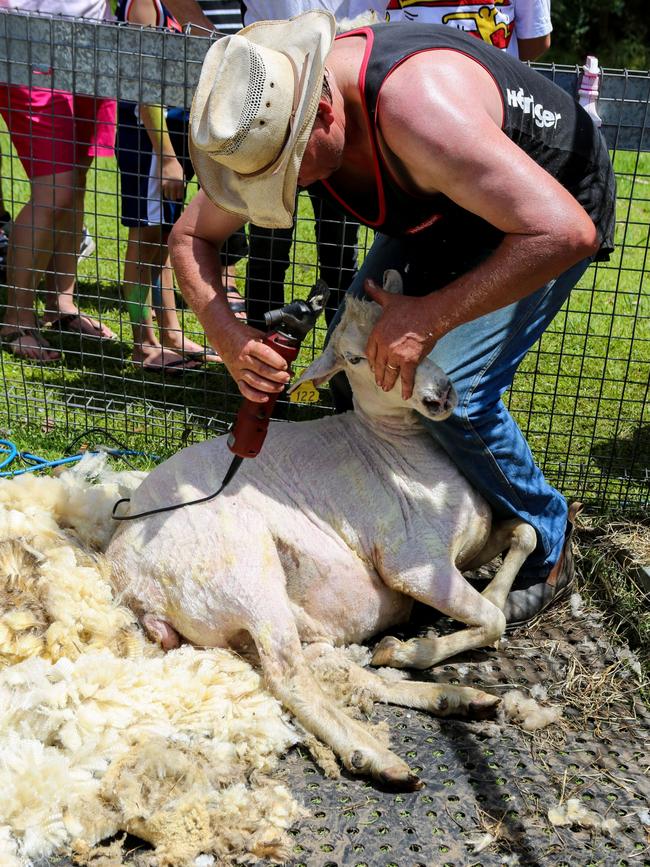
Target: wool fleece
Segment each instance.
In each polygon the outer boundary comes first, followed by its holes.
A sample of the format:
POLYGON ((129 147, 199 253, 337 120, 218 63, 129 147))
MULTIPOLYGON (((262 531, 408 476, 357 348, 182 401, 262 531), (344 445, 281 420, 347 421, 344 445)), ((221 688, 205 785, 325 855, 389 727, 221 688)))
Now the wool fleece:
MULTIPOLYGON (((82 461, 78 469, 55 478, 25 476, 0 481, 0 863, 5 867, 28 867, 40 857, 74 853, 79 862, 99 863, 98 843, 124 830, 137 835, 155 848, 138 856, 136 863, 161 867, 190 867, 201 854, 221 863, 238 860, 284 860, 288 852, 287 830, 304 812, 284 785, 274 778, 279 757, 300 738, 277 701, 266 692, 256 671, 242 659, 225 650, 198 650, 187 645, 166 655, 144 638, 133 614, 114 597, 106 566, 99 553, 112 533, 110 513, 114 502, 138 485, 143 474, 110 474, 95 457, 82 461)), ((114 866, 122 861, 112 844, 109 859, 114 866)))

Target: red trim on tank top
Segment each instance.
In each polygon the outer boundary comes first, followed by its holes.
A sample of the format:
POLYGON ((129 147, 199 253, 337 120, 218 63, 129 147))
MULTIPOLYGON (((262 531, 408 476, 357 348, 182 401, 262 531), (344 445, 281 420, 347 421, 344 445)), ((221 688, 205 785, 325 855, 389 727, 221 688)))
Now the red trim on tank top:
MULTIPOLYGON (((375 108, 375 125, 371 123, 365 96, 365 77, 370 55, 374 42, 374 35, 370 27, 364 27, 341 34, 335 38, 340 39, 355 35, 365 35, 367 41, 358 79, 363 112, 369 132, 373 159, 373 169, 376 181, 379 213, 376 221, 370 221, 357 212, 338 194, 327 180, 322 180, 323 184, 333 198, 358 220, 372 228, 377 228, 385 222, 386 210, 385 196, 379 161, 395 184, 404 194, 418 198, 418 196, 405 189, 382 157, 375 132, 378 126, 381 91, 386 81, 399 66, 416 55, 430 51, 444 50, 456 52, 475 62, 485 70, 495 83, 502 104, 502 118, 500 126, 502 130, 505 120, 505 102, 500 86, 489 68, 479 60, 470 54, 459 49, 447 47, 431 47, 415 51, 398 61, 388 72, 378 90, 375 108)), ((418 225, 405 230, 405 234, 414 234, 436 223, 444 215, 433 214, 418 225)), ((421 196, 424 201, 428 196, 421 196)))
POLYGON ((378 213, 376 220, 372 221, 368 220, 354 210, 333 188, 327 180, 322 180, 323 184, 333 198, 358 220, 372 228, 376 228, 385 222, 386 212, 385 198, 378 155, 377 146, 366 102, 365 91, 365 77, 370 56, 374 41, 374 34, 371 28, 365 27, 349 31, 336 37, 337 40, 353 36, 362 35, 366 36, 366 43, 363 60, 359 71, 358 84, 360 92, 363 113, 370 136, 373 164, 373 171, 377 185, 378 213))

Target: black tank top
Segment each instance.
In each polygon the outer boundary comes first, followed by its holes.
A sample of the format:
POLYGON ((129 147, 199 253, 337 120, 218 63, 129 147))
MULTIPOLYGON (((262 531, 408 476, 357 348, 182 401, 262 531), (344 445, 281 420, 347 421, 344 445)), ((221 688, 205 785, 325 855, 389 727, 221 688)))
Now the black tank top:
MULTIPOLYGON (((514 57, 460 31, 443 25, 402 22, 391 24, 381 24, 348 32, 337 38, 365 34, 367 44, 359 81, 362 101, 366 109, 371 136, 377 196, 350 196, 336 191, 336 175, 319 185, 321 192, 331 198, 362 223, 389 236, 408 237, 429 243, 435 239, 469 239, 485 248, 496 247, 504 234, 479 217, 461 208, 444 195, 418 196, 407 192, 399 186, 382 159, 377 140, 377 103, 383 82, 401 62, 419 52, 438 49, 458 51, 480 63, 490 74, 499 88, 504 106, 503 132, 537 163, 557 179, 583 206, 596 225, 601 243, 599 258, 606 258, 613 249, 615 214, 615 178, 604 139, 590 117, 570 95, 514 57)), ((508 169, 504 166, 504 183, 508 183, 508 169)), ((459 86, 459 99, 465 98, 459 86)))

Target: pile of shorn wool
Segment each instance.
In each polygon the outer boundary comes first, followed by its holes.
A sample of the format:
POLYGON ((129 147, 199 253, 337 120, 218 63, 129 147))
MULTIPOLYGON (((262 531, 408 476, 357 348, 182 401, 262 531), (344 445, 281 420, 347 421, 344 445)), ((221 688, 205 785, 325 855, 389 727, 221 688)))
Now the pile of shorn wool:
MULTIPOLYGON (((136 474, 106 474, 91 482, 100 468, 92 457, 58 478, 24 476, 0 483, 0 863, 5 867, 23 867, 44 856, 74 852, 79 862, 101 863, 97 844, 121 831, 132 832, 155 847, 137 856, 136 863, 173 867, 218 861, 264 858, 283 861, 287 853, 286 829, 303 813, 286 788, 272 777, 279 758, 298 738, 278 703, 265 692, 254 669, 228 651, 196 649, 186 646, 165 655, 145 639, 131 612, 114 599, 105 562, 93 552, 106 544, 112 530, 110 514, 113 503, 140 482, 136 474)), ((121 856, 113 843, 105 863, 120 864, 121 856)))

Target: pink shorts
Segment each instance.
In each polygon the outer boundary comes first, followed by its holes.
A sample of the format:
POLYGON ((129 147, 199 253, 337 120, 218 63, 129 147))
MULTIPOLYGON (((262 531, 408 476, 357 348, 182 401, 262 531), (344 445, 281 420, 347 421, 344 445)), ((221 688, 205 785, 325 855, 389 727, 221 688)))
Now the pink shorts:
POLYGON ((77 95, 64 91, 14 85, 0 84, 0 113, 6 122, 12 141, 27 175, 30 178, 67 172, 76 166, 82 157, 112 156, 114 152, 116 109, 116 100, 77 95))

